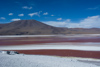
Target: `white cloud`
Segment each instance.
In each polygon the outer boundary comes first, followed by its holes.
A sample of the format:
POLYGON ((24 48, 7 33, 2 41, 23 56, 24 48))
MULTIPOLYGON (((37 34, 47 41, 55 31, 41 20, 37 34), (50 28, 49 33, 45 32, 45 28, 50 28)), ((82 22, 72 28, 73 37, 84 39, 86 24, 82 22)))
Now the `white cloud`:
POLYGON ((66 19, 66 22, 70 22, 72 20, 70 19, 66 19))
POLYGON ((43 13, 43 15, 48 15, 48 12, 44 12, 46 13, 43 13))
POLYGON ((40 14, 42 11, 39 11, 40 14))
POLYGON ((98 5, 97 7, 89 8, 87 9, 91 10, 95 10, 100 8, 98 5))
POLYGON ((44 21, 42 22, 52 26, 61 27, 65 27, 66 23, 67 22, 63 22, 53 21, 44 21))
POLYGON ((55 15, 50 15, 53 16, 55 15))
POLYGON ((85 18, 85 19, 80 21, 79 25, 81 25, 79 27, 89 28, 94 27, 99 27, 100 29, 100 24, 99 26, 100 22, 100 15, 96 15, 98 16, 93 16, 85 18))
POLYGON ((39 14, 41 14, 39 12, 35 12, 33 13, 27 14, 32 17, 35 16, 33 15, 40 16, 39 14))
POLYGON ((20 19, 11 19, 11 21, 18 21, 22 19, 20 19))
POLYGON ((17 16, 24 16, 24 14, 20 14, 17 16))
POLYGON ((62 20, 62 18, 57 18, 57 20, 62 20))
POLYGON ((10 15, 10 16, 14 14, 12 13, 7 14, 10 15))
POLYGON ((44 23, 54 26, 58 27, 62 27, 75 28, 100 28, 100 15, 96 15, 98 16, 93 16, 85 18, 86 19, 80 20, 80 21, 76 23, 77 22, 73 22, 69 19, 65 19, 67 20, 60 22, 62 21, 50 21, 44 22, 44 23))
POLYGON ((1 17, 0 19, 5 20, 6 18, 5 17, 1 17))
POLYGON ((33 7, 24 6, 21 8, 26 9, 32 9, 33 7))

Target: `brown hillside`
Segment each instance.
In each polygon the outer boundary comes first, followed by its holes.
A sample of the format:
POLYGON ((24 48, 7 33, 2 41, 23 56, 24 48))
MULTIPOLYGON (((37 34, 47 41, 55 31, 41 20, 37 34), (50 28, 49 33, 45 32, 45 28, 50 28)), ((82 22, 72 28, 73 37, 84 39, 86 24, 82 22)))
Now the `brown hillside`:
POLYGON ((15 21, 10 23, 4 24, 0 24, 0 35, 28 35, 41 34, 57 34, 61 33, 65 31, 64 29, 51 26, 45 24, 41 22, 34 20, 22 20, 18 21, 15 21))

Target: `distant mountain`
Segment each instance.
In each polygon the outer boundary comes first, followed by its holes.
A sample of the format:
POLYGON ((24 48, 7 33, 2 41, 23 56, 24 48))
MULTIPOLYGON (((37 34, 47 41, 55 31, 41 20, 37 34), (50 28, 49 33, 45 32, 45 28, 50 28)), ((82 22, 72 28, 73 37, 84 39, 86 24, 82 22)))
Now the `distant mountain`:
POLYGON ((83 28, 66 28, 54 27, 43 23, 35 20, 18 20, 20 21, 15 21, 10 23, 4 24, 0 24, 0 35, 38 35, 53 34, 100 34, 100 29, 98 28, 85 29, 83 28))
POLYGON ((66 32, 68 34, 100 34, 100 28, 68 28, 66 32))
POLYGON ((61 34, 66 31, 64 30, 66 29, 54 27, 49 25, 47 25, 41 22, 34 20, 18 20, 20 21, 15 21, 10 23, 4 24, 0 24, 0 35, 33 35, 38 34, 36 35, 41 34, 60 34, 61 32, 61 34))

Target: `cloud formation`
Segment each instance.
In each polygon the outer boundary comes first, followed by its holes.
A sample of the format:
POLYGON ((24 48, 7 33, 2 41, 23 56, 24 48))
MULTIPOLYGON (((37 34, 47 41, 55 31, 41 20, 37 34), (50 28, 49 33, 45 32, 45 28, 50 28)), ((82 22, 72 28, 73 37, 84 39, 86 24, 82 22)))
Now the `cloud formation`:
POLYGON ((62 22, 54 21, 42 21, 42 22, 52 26, 61 27, 66 27, 66 22, 62 22))
POLYGON ((91 10, 95 10, 100 8, 98 5, 97 7, 89 8, 87 9, 91 10))
POLYGON ((17 16, 24 16, 24 14, 20 14, 17 16))
POLYGON ((70 19, 66 19, 66 22, 70 22, 72 20, 70 19))
POLYGON ((100 28, 100 15, 96 15, 98 16, 93 16, 85 18, 85 19, 80 21, 79 26, 80 27, 86 28, 90 28, 95 27, 100 28))
POLYGON ((43 13, 43 15, 48 15, 48 12, 44 12, 46 13, 43 13))
POLYGON ((80 20, 80 21, 76 23, 71 21, 71 19, 67 19, 64 21, 50 21, 44 22, 44 23, 54 26, 58 27, 62 27, 75 28, 100 28, 100 15, 96 15, 98 16, 93 16, 85 18, 86 19, 80 20))
POLYGON ((20 19, 11 19, 11 21, 18 21, 22 19, 20 19))
POLYGON ((28 14, 29 16, 33 17, 35 15, 40 17, 40 12, 36 12, 28 14))
POLYGON ((32 9, 32 7, 24 6, 21 8, 26 9, 30 9, 28 10, 32 9))
POLYGON ((40 14, 42 11, 39 11, 40 14))
POLYGON ((55 16, 53 14, 50 16, 55 16))
POLYGON ((7 14, 10 15, 10 16, 14 14, 12 13, 7 14))
POLYGON ((0 17, 0 19, 5 20, 7 18, 3 17, 0 17))
POLYGON ((62 18, 57 18, 57 20, 62 20, 62 18))

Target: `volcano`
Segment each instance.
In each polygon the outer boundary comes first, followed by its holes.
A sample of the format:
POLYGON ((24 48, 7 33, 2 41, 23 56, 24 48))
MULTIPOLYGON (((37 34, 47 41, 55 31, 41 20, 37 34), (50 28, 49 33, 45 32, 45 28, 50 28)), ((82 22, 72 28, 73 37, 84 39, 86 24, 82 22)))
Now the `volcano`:
POLYGON ((41 34, 43 35, 48 34, 62 34, 65 30, 66 29, 51 26, 35 20, 18 20, 20 21, 15 21, 10 23, 4 24, 0 24, 0 35, 33 35, 38 34, 36 35, 41 34))

